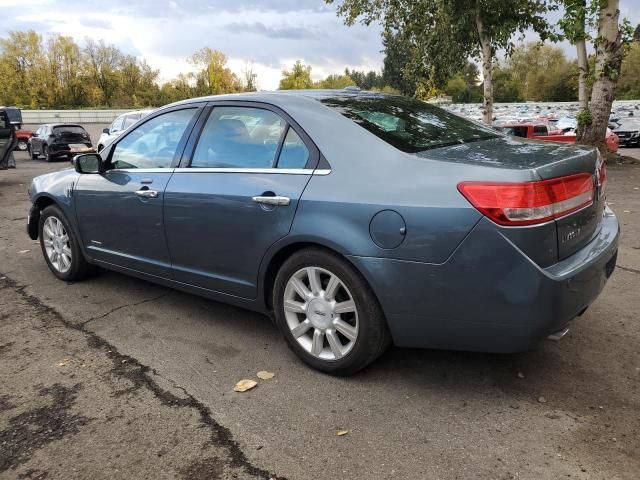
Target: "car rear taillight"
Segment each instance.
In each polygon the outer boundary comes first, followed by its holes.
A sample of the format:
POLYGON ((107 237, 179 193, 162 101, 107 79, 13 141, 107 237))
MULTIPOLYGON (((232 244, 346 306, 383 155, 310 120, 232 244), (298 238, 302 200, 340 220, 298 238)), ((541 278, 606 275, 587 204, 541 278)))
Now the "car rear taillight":
POLYGON ((475 208, 495 222, 501 225, 512 226, 537 224, 561 217, 581 209, 593 203, 594 199, 594 183, 592 175, 587 173, 573 175, 540 181, 516 183, 480 182, 461 182, 458 186, 458 190, 475 208))

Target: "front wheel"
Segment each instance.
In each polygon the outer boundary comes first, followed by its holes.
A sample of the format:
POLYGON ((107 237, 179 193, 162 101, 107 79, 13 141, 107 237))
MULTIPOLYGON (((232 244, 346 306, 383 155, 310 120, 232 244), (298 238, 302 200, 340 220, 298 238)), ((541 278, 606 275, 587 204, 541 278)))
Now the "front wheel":
POLYGON ((290 347, 307 364, 320 371, 340 375, 349 375, 357 372, 378 358, 390 344, 390 337, 383 313, 375 296, 366 281, 354 267, 341 257, 326 250, 313 248, 298 251, 284 263, 276 277, 273 294, 273 304, 276 321, 290 347))
POLYGON ((26 151, 28 147, 28 142, 24 140, 19 140, 16 147, 18 151, 26 151))
POLYGON ((93 271, 93 266, 87 262, 80 248, 79 242, 60 208, 52 204, 44 209, 40 215, 39 234, 41 248, 46 262, 53 274, 61 280, 74 281, 84 278, 93 271))

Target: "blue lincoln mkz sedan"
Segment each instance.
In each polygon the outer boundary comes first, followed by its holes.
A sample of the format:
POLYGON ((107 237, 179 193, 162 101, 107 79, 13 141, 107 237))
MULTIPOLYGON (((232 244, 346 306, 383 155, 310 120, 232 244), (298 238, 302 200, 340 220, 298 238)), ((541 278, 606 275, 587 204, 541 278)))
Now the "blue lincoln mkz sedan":
POLYGON ((615 267, 619 233, 618 221, 605 202, 606 169, 596 149, 573 145, 515 139, 414 99, 346 89, 228 95, 189 100, 160 108, 130 127, 100 153, 75 157, 74 168, 36 177, 29 190, 32 203, 27 233, 40 241, 48 268, 63 281, 83 278, 98 266, 272 315, 294 353, 314 368, 336 374, 353 374, 374 360, 392 343, 399 346, 501 352, 523 351, 545 337, 560 337, 598 296, 615 267))

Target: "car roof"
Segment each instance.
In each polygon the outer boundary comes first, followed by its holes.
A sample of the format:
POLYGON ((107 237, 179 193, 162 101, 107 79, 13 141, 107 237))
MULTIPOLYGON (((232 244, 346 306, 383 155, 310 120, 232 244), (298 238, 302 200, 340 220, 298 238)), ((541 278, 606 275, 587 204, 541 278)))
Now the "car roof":
POLYGON ((319 89, 297 90, 284 90, 238 93, 199 97, 181 101, 171 104, 171 106, 202 102, 223 101, 228 100, 262 102, 271 104, 282 107, 295 103, 296 104, 301 100, 308 100, 310 105, 316 105, 321 108, 321 103, 313 100, 335 99, 342 98, 399 98, 400 96, 390 94, 352 89, 319 89))

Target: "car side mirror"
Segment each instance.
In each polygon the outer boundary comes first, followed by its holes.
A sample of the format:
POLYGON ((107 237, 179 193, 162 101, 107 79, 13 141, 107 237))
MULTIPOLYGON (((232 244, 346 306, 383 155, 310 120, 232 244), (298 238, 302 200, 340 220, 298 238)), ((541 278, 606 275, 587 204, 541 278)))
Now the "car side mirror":
POLYGON ((75 169, 78 173, 85 174, 94 174, 99 173, 103 171, 102 160, 101 155, 94 153, 85 154, 77 155, 73 160, 73 164, 75 169))
POLYGON ((32 135, 32 137, 39 137, 39 134, 34 132, 32 135))
POLYGON ((102 133, 107 134, 107 135, 110 134, 110 131, 108 127, 106 129, 105 127, 102 131, 102 133))

